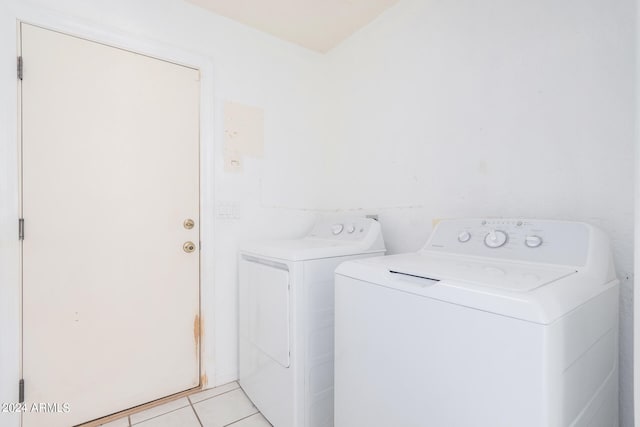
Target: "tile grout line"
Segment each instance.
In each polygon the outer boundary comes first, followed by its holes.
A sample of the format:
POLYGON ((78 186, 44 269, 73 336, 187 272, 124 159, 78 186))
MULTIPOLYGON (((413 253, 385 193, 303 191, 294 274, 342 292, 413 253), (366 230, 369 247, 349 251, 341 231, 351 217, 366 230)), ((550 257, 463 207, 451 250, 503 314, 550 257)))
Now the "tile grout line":
MULTIPOLYGON (((212 399, 223 395, 237 390, 242 388, 240 388, 239 386, 231 390, 225 391, 219 394, 200 400, 194 403, 196 404, 212 399)), ((190 398, 189 401, 191 401, 190 398)), ((189 397, 188 395, 187 397, 189 397)))
POLYGON ((231 423, 225 425, 222 427, 229 427, 241 421, 260 413, 255 406, 254 407, 256 410, 257 411, 253 413, 244 417, 240 418, 236 420, 231 423))
MULTIPOLYGON (((187 407, 191 405, 186 405, 181 407, 170 411, 148 418, 147 418, 136 423, 137 424, 145 423, 146 422, 150 420, 155 419, 174 412, 178 411, 187 407)), ((135 424, 131 424, 132 427, 135 424)))
MULTIPOLYGON (((137 424, 143 423, 153 419, 155 419, 168 414, 185 408, 190 405, 201 427, 203 427, 203 424, 195 408, 194 404, 191 399, 191 396, 185 396, 189 404, 179 408, 139 421, 137 424)), ((239 389, 244 393, 239 385, 237 387, 199 401, 194 403, 196 404, 207 401, 231 392, 235 391, 239 389)), ((134 427, 130 414, 127 418, 129 427, 134 427)), ((246 417, 237 420, 230 424, 223 426, 225 427, 229 425, 233 424, 245 418, 255 415, 258 412, 251 414, 246 417)))
POLYGON ((187 396, 187 398, 190 404, 190 406, 200 426, 203 427, 203 424, 194 406, 192 400, 191 402, 190 396, 187 396))

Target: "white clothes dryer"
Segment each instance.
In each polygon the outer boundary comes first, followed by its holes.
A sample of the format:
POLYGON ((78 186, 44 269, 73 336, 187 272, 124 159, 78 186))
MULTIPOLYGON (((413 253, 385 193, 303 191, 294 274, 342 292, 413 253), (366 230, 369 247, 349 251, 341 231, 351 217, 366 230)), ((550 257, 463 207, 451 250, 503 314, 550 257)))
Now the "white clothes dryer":
POLYGON ((307 235, 300 239, 257 242, 243 246, 239 258, 239 383, 256 406, 274 427, 333 427, 334 327, 334 271, 339 264, 348 260, 383 255, 385 250, 380 224, 373 219, 349 217, 345 218, 319 221, 307 235))
POLYGON ((618 287, 607 237, 602 231, 586 223, 517 219, 468 219, 440 221, 421 252, 344 262, 336 271, 335 320, 335 427, 618 427, 618 287))

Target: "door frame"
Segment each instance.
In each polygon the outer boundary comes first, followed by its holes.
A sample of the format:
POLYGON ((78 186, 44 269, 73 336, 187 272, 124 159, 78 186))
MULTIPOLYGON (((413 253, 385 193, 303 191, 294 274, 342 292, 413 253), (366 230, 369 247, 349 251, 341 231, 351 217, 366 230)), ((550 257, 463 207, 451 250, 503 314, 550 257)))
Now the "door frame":
MULTIPOLYGON (((17 58, 20 47, 19 27, 22 22, 40 27, 197 69, 200 73, 200 236, 202 244, 200 255, 200 288, 201 352, 200 359, 201 387, 206 388, 208 384, 215 385, 215 343, 214 328, 205 326, 214 324, 214 178, 215 174, 214 141, 214 102, 213 63, 210 58, 105 25, 59 14, 27 5, 18 5, 10 18, 16 22, 12 37, 0 37, 0 48, 11 46, 6 51, 14 50, 17 58)), ((22 375, 21 283, 20 264, 20 243, 18 239, 19 193, 20 113, 17 75, 15 79, 14 93, 7 93, 0 105, 0 120, 16 124, 14 129, 8 128, 4 133, 0 133, 0 169, 6 171, 0 179, 0 218, 0 335, 2 343, 0 349, 0 402, 18 402, 18 382, 22 375)), ((20 414, 1 414, 9 427, 20 426, 20 414)), ((0 94, 5 95, 3 87, 0 94)))

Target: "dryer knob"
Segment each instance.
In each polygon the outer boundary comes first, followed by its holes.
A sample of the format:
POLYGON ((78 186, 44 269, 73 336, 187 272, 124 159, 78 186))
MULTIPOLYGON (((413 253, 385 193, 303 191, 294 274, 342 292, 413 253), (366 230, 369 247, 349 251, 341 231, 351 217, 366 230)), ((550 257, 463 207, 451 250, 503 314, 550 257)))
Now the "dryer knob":
POLYGON ((525 244, 527 247, 534 248, 541 246, 543 239, 539 236, 534 235, 530 235, 525 237, 525 244))
POLYGON ((347 226, 346 231, 351 234, 355 232, 356 228, 354 224, 351 224, 347 226))
POLYGON ((333 235, 338 235, 343 231, 344 227, 344 225, 342 224, 335 224, 331 227, 333 235))

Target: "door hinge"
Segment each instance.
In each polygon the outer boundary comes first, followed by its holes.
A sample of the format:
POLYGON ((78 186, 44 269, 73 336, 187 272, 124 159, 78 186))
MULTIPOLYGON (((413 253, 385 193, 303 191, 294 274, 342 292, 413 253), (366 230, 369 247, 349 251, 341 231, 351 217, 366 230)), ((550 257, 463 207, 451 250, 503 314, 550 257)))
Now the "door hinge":
POLYGON ((17 403, 23 403, 24 401, 24 379, 20 379, 19 382, 19 402, 17 403))
POLYGON ((22 56, 18 56, 17 61, 17 75, 19 80, 23 80, 23 60, 22 56))
POLYGON ((21 218, 19 220, 19 240, 24 240, 24 220, 25 219, 21 218))

